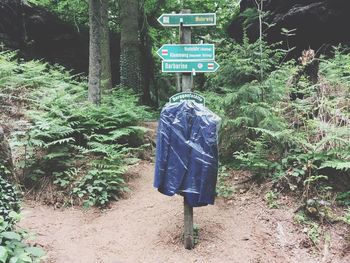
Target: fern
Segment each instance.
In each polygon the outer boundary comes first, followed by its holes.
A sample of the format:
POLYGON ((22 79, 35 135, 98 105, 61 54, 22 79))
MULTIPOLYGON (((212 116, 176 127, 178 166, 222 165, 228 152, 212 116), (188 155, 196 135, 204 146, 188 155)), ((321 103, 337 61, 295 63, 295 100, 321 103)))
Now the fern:
POLYGON ((72 189, 77 188, 84 193, 82 199, 89 202, 94 199, 93 204, 104 205, 117 196, 118 192, 126 190, 123 175, 126 166, 124 159, 130 157, 134 149, 142 146, 143 134, 147 131, 139 125, 140 120, 152 117, 145 107, 138 105, 138 96, 128 90, 122 89, 117 89, 105 96, 99 108, 86 102, 87 82, 79 76, 72 76, 62 67, 49 65, 40 61, 17 62, 15 52, 1 52, 0 57, 0 103, 5 98, 20 99, 17 95, 19 89, 29 106, 27 117, 32 124, 26 133, 15 133, 14 144, 24 148, 21 164, 25 177, 22 182, 28 187, 40 185, 41 179, 47 177, 69 195, 77 196, 72 189), (6 93, 2 98, 1 93, 6 93), (10 97, 16 93, 16 97, 10 97))
POLYGON ((237 167, 249 170, 257 176, 269 176, 277 180, 288 178, 288 183, 294 190, 296 186, 306 187, 302 182, 311 178, 319 180, 323 176, 333 177, 340 175, 349 176, 350 144, 350 121, 349 98, 350 76, 349 72, 350 59, 349 52, 339 47, 335 49, 333 58, 320 60, 320 82, 315 85, 310 82, 307 76, 301 76, 298 83, 292 83, 292 76, 301 69, 292 62, 279 64, 283 54, 274 50, 275 45, 269 46, 263 42, 263 69, 266 73, 264 79, 260 79, 259 70, 261 63, 257 48, 259 43, 250 43, 245 35, 243 42, 240 46, 235 43, 222 43, 221 54, 218 58, 223 66, 220 74, 210 78, 209 86, 213 91, 203 93, 208 98, 207 105, 220 114, 223 120, 220 135, 220 145, 223 162, 231 162, 237 167), (302 98, 291 100, 290 94, 302 94, 302 98))
POLYGON ((319 168, 319 169, 328 168, 332 168, 339 171, 343 171, 345 172, 350 171, 350 161, 334 160, 330 161, 327 161, 322 164, 319 168))

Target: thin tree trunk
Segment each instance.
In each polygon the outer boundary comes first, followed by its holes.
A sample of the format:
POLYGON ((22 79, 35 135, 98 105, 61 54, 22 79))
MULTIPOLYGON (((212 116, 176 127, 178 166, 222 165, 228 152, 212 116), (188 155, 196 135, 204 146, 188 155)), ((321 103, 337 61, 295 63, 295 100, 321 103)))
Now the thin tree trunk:
POLYGON ((102 69, 101 76, 101 87, 104 91, 112 89, 112 80, 111 69, 110 46, 110 38, 109 34, 108 17, 108 0, 101 0, 101 31, 102 29, 101 36, 101 71, 102 69))
POLYGON ((256 5, 258 10, 259 18, 259 37, 260 55, 260 78, 261 96, 261 101, 264 101, 265 93, 264 95, 264 90, 261 84, 264 78, 263 63, 263 4, 264 0, 260 0, 260 3, 258 2, 259 0, 255 0, 256 5))
POLYGON ((120 75, 121 85, 127 87, 134 89, 134 92, 141 93, 141 56, 139 38, 138 18, 139 16, 139 0, 120 0, 120 17, 121 39, 121 47, 120 70, 120 75))
POLYGON ((260 3, 258 2, 259 0, 255 0, 255 3, 257 7, 258 12, 259 26, 259 37, 260 55, 260 77, 262 82, 264 75, 262 64, 263 54, 263 48, 262 44, 263 38, 263 1, 265 0, 260 0, 260 3))
POLYGON ((263 66, 262 68, 263 52, 263 48, 262 44, 263 38, 263 20, 262 22, 263 16, 263 1, 265 0, 261 0, 260 8, 259 13, 259 32, 260 44, 260 48, 261 62, 260 60, 261 66, 261 81, 262 81, 264 77, 263 66))
POLYGON ((88 97, 89 101, 97 105, 101 103, 101 43, 100 38, 101 40, 101 4, 100 0, 89 0, 89 12, 90 34, 90 38, 89 61, 89 74, 88 93, 88 97))
POLYGON ((153 107, 153 103, 151 95, 151 83, 153 79, 154 73, 154 60, 152 54, 152 42, 149 31, 149 27, 146 14, 145 13, 144 6, 139 10, 140 15, 139 19, 140 37, 142 55, 141 60, 142 58, 142 69, 141 67, 142 76, 141 78, 142 82, 141 86, 142 90, 142 103, 153 107))

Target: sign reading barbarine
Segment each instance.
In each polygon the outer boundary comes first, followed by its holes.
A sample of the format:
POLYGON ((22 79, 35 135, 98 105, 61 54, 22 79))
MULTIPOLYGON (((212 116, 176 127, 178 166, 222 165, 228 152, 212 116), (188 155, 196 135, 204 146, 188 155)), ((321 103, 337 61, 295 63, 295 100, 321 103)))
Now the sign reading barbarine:
POLYGON ((218 70, 219 66, 219 64, 214 61, 202 61, 198 62, 190 61, 162 61, 162 72, 174 73, 178 72, 187 73, 197 73, 214 72, 218 70))

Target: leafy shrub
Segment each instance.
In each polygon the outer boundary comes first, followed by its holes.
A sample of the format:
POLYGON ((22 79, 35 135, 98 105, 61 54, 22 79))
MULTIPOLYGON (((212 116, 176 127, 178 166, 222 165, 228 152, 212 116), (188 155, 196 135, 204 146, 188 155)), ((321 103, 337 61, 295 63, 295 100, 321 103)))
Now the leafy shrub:
POLYGON ((232 185, 227 182, 232 176, 227 172, 227 167, 223 166, 219 169, 218 179, 216 187, 216 191, 217 195, 226 198, 231 198, 235 191, 232 185))
POLYGON ((207 105, 219 114, 223 118, 220 140, 220 147, 223 161, 233 163, 237 167, 250 170, 255 175, 261 177, 267 176, 285 182, 284 186, 294 189, 298 187, 304 188, 306 196, 310 194, 311 188, 323 185, 329 180, 338 176, 349 176, 350 166, 349 152, 350 148, 349 93, 349 74, 350 56, 340 48, 335 49, 334 59, 320 59, 320 81, 315 85, 311 83, 307 76, 301 76, 296 84, 291 79, 302 69, 293 62, 280 63, 283 53, 263 43, 264 54, 261 56, 258 49, 258 43, 250 43, 245 40, 242 47, 232 44, 228 44, 222 48, 222 72, 210 80, 212 92, 203 93, 207 100, 207 105), (302 94, 302 98, 292 98, 292 94, 302 94), (263 64, 264 78, 258 73, 263 64))
POLYGON ((320 65, 320 71, 323 76, 333 85, 340 85, 350 87, 350 74, 349 70, 350 60, 350 55, 349 50, 339 46, 334 48, 334 57, 329 59, 321 58, 322 62, 320 65))
POLYGON ((124 159, 133 156, 143 143, 143 135, 146 130, 138 125, 141 120, 152 117, 146 108, 138 105, 138 97, 130 91, 120 88, 104 95, 101 105, 97 106, 87 103, 87 84, 85 80, 75 76, 70 76, 69 72, 58 66, 53 67, 38 61, 34 61, 17 63, 13 53, 0 53, 0 60, 10 65, 10 70, 5 71, 0 79, 0 90, 7 94, 18 92, 18 88, 26 94, 26 100, 30 106, 27 116, 31 122, 31 126, 27 132, 16 132, 13 146, 25 149, 23 159, 19 165, 24 171, 25 176, 23 180, 26 186, 41 188, 42 184, 47 184, 47 178, 68 195, 79 198, 89 204, 104 205, 109 201, 117 196, 118 192, 126 190, 122 176, 125 170, 124 159))
MULTIPOLYGON (((4 220, 4 218, 0 215, 0 262, 5 263, 38 263, 44 255, 44 251, 40 248, 27 245, 24 241, 28 236, 26 232, 22 230, 12 230, 12 224, 4 220)), ((19 219, 19 215, 12 211, 9 215, 11 222, 15 222, 19 219)))
POLYGON ((16 191, 14 187, 8 182, 4 179, 0 171, 0 215, 3 219, 4 220, 9 220, 9 216, 12 210, 13 211, 18 212, 20 207, 18 196, 16 191))
MULTIPOLYGON (((339 68, 344 69, 344 61, 348 57, 336 52, 335 58, 328 61, 322 61, 320 65, 322 75, 320 83, 313 85, 305 78, 301 78, 297 87, 291 87, 287 77, 281 85, 280 98, 274 96, 276 102, 270 101, 265 114, 268 118, 258 118, 261 122, 247 122, 247 129, 254 134, 247 138, 256 138, 247 141, 247 147, 236 153, 236 157, 246 169, 253 170, 255 174, 272 176, 276 179, 285 179, 290 189, 294 189, 298 186, 304 186, 308 196, 310 187, 321 185, 330 178, 341 174, 345 175, 350 173, 350 161, 349 156, 350 144, 349 140, 350 130, 348 103, 348 92, 347 75, 337 71, 337 64, 340 63, 339 68), (302 90, 303 99, 290 100, 289 95, 294 89, 302 90), (339 82, 333 82, 331 78, 336 78, 339 82), (276 121, 266 121, 270 118, 276 121)), ((253 102, 249 102, 249 107, 254 108, 253 102)), ((274 79, 271 83, 273 87, 276 83, 274 79)), ((276 89, 272 89, 273 94, 277 94, 276 89)), ((274 71, 270 76, 275 76, 274 71)))
POLYGON ((340 218, 343 222, 349 225, 350 225, 350 208, 348 209, 347 210, 345 214, 345 215, 340 218))
POLYGON ((272 209, 277 209, 279 207, 277 202, 278 198, 278 194, 274 191, 268 191, 265 195, 265 199, 269 208, 272 209))
POLYGON ((28 235, 24 230, 19 230, 14 226, 20 219, 20 215, 16 212, 19 212, 20 206, 18 195, 14 186, 4 179, 4 175, 0 170, 0 262, 5 263, 35 263, 40 261, 44 254, 43 250, 40 248, 29 246, 24 242, 28 235))
POLYGON ((42 111, 42 105, 31 114, 34 125, 28 135, 28 146, 35 152, 34 156, 38 156, 38 152, 45 152, 41 160, 34 159, 32 179, 36 180, 43 174, 52 174, 61 187, 65 187, 64 182, 58 178, 77 165, 77 161, 87 158, 91 161, 86 165, 87 174, 71 184, 65 180, 68 186, 73 186, 72 194, 84 199, 87 198, 87 203, 91 205, 104 205, 116 196, 119 191, 125 191, 124 182, 122 176, 125 171, 123 159, 128 157, 132 152, 130 146, 139 147, 142 143, 144 128, 135 125, 141 118, 144 108, 136 105, 137 97, 124 90, 114 91, 99 107, 86 103, 81 103, 78 109, 73 105, 77 102, 72 101, 69 107, 66 103, 69 97, 55 98, 55 102, 49 101, 44 107, 49 110, 42 111))
POLYGON ((348 192, 343 192, 338 194, 336 198, 336 201, 342 205, 349 206, 350 206, 350 191, 346 191, 348 192))
POLYGON ((281 130, 289 126, 281 115, 281 111, 278 106, 285 100, 286 92, 286 85, 291 73, 296 70, 295 66, 291 63, 286 63, 272 72, 263 82, 252 81, 251 83, 244 84, 238 87, 233 87, 233 91, 225 90, 224 95, 213 92, 203 93, 207 100, 207 105, 222 117, 222 121, 220 137, 221 153, 225 160, 232 160, 232 152, 235 152, 247 149, 250 141, 255 141, 259 137, 251 127, 267 128, 275 130, 281 130))
POLYGON ((278 44, 270 45, 263 41, 261 44, 264 51, 261 55, 260 48, 260 42, 258 41, 251 43, 246 35, 243 37, 243 43, 239 44, 234 42, 222 42, 222 43, 217 52, 217 59, 220 63, 221 67, 220 70, 220 74, 213 75, 211 81, 212 88, 219 89, 217 88, 222 88, 230 90, 241 87, 242 85, 250 82, 256 80, 262 81, 261 76, 261 70, 267 75, 276 68, 285 54, 285 52, 277 48, 278 44))

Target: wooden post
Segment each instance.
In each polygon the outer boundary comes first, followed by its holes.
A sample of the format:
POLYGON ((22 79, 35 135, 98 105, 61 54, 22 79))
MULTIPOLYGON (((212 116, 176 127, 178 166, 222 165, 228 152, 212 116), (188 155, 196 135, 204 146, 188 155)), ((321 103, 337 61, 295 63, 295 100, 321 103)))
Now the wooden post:
POLYGON ((192 207, 189 205, 187 203, 184 198, 184 244, 185 248, 191 250, 194 246, 194 242, 193 216, 193 207, 192 207))
POLYGON ((176 86, 177 92, 181 92, 182 91, 181 84, 181 73, 177 73, 175 74, 176 80, 176 86))
MULTIPOLYGON (((183 44, 191 44, 191 27, 184 27, 181 23, 180 28, 180 43, 183 44)), ((193 73, 183 73, 182 76, 182 91, 191 91, 192 86, 191 75, 193 73)), ((191 10, 189 9, 185 9, 180 12, 186 14, 191 13, 191 10)))
MULTIPOLYGON (((193 220, 193 207, 187 204, 187 203, 184 199, 184 245, 186 249, 191 249, 194 247, 193 220)), ((184 27, 182 23, 180 25, 180 43, 183 44, 191 44, 191 28, 189 27, 184 27)), ((193 78, 192 73, 183 73, 182 76, 182 91, 187 91, 187 92, 191 91, 193 84, 193 78)), ((180 12, 183 13, 191 13, 191 10, 187 9, 185 9, 180 12)))

